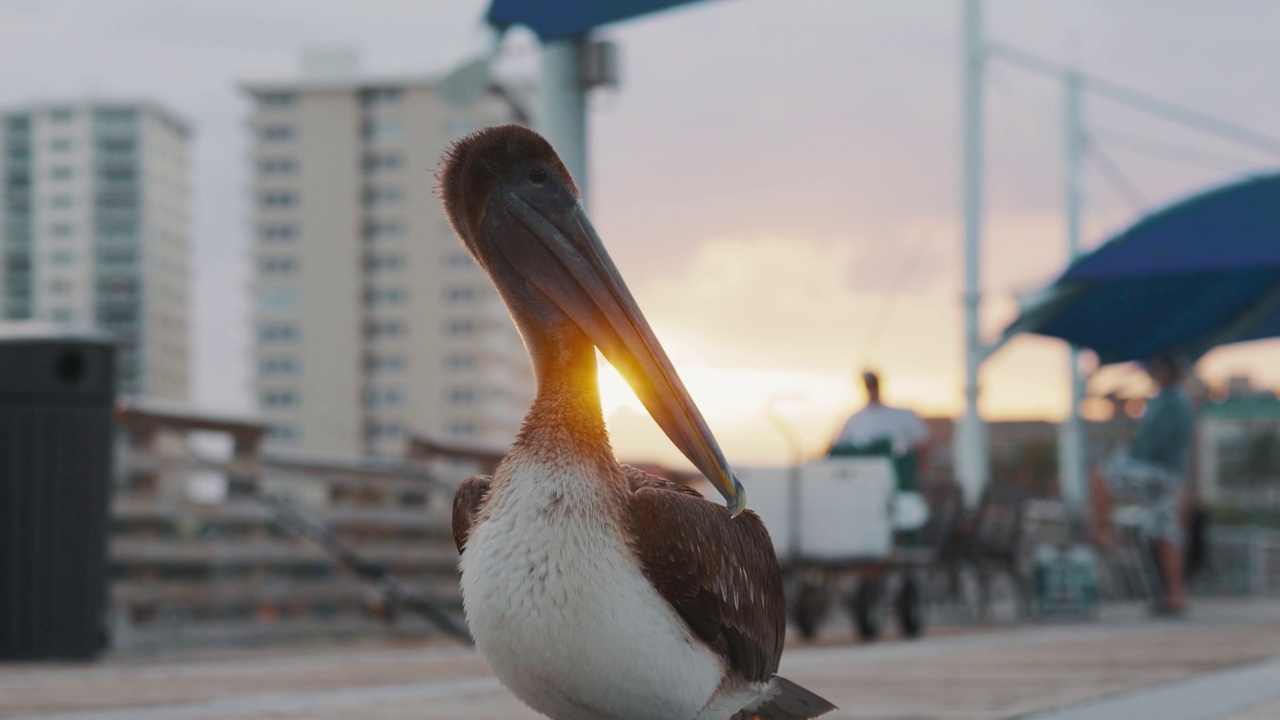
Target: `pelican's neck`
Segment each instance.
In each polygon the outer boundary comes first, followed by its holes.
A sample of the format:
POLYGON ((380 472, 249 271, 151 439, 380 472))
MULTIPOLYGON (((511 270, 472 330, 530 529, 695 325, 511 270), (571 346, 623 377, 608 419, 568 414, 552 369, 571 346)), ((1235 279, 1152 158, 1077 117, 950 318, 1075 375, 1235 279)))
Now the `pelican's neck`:
POLYGON ((594 464, 616 465, 603 417, 598 388, 598 377, 595 347, 574 324, 566 322, 552 329, 525 333, 525 341, 532 359, 537 382, 537 393, 516 440, 516 447, 545 453, 570 454, 594 464))

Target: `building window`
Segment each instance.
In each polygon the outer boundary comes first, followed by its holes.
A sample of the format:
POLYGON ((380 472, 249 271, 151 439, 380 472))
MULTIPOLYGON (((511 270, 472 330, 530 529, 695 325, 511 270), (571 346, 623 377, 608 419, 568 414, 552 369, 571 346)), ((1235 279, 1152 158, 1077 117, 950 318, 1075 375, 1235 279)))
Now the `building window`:
POLYGON ((263 92, 257 94, 256 98, 258 102, 259 107, 263 109, 278 109, 292 107, 295 103, 296 98, 295 94, 288 92, 263 92))
POLYGON ((406 366, 405 360, 402 356, 390 355, 374 355, 367 358, 365 362, 366 370, 372 373, 395 373, 402 372, 406 366))
POLYGON ((403 232, 403 227, 401 223, 389 221, 382 221, 368 224, 366 231, 368 238, 372 240, 386 240, 400 237, 403 232))
POLYGON ((260 260, 259 265, 260 271, 265 275, 283 275, 292 274, 296 272, 298 268, 298 263, 296 259, 289 257, 265 257, 260 260))
POLYGON ((260 291, 258 297, 258 307, 264 310, 275 311, 284 311, 292 309, 298 304, 298 292, 292 289, 274 288, 260 291))
POLYGON ((475 299, 477 295, 475 288, 467 286, 455 286, 448 289, 445 294, 447 300, 451 303, 465 303, 475 299))
POLYGON ((267 356, 259 359, 259 370, 262 375, 284 375, 296 373, 301 368, 297 358, 292 356, 267 356))
POLYGON ((394 271, 402 269, 405 265, 405 258, 400 253, 391 253, 393 254, 373 255, 366 258, 366 269, 373 272, 394 271))
POLYGON ((473 321, 466 319, 454 319, 447 322, 447 332, 451 335, 462 336, 474 334, 476 328, 473 321))
POLYGON ((61 137, 55 138, 50 141, 50 149, 55 152, 66 152, 71 150, 72 146, 72 142, 70 138, 61 137))
POLYGON ((29 256, 25 253, 10 252, 5 259, 5 269, 13 273, 24 273, 30 269, 31 265, 29 256))
POLYGON ((293 241, 296 237, 296 227, 286 224, 271 224, 260 227, 260 237, 267 242, 288 242, 293 241))
POLYGON ((268 208, 276 208, 291 207, 295 205, 297 201, 297 197, 294 193, 286 191, 265 191, 260 194, 259 201, 262 206, 268 208))
POLYGON ((48 115, 50 122, 59 123, 69 122, 73 116, 73 111, 69 108, 54 108, 49 111, 48 115))
POLYGON ((362 103, 365 107, 369 107, 377 105, 397 103, 403 98, 403 90, 399 88, 370 88, 362 91, 361 96, 362 103))
POLYGON ((472 266, 474 263, 470 255, 461 251, 451 251, 446 256, 445 262, 448 267, 458 268, 461 267, 472 266))
POLYGON ((63 250, 54 252, 50 255, 50 259, 53 265, 58 266, 68 266, 74 264, 74 256, 72 252, 63 250))
POLYGON ((103 139, 98 142, 98 150, 103 154, 107 156, 116 156, 129 155, 135 150, 135 144, 133 140, 125 139, 103 139))
POLYGON ((273 425, 268 429, 269 440, 277 442, 292 442, 300 439, 301 435, 300 429, 293 425, 273 425))
POLYGON ((368 435, 372 437, 388 439, 396 439, 401 437, 403 433, 403 428, 399 423, 391 422, 373 422, 368 425, 368 435))
POLYGON ((268 323, 260 326, 258 335, 260 340, 268 342, 296 340, 300 335, 300 330, 295 324, 289 323, 268 323))
POLYGON ((404 334, 405 327, 403 322, 395 320, 382 320, 380 321, 373 321, 368 324, 366 330, 366 334, 371 337, 397 337, 404 334))
POLYGON ((96 204, 98 208, 108 210, 136 210, 137 206, 137 196, 135 192, 131 191, 108 191, 99 194, 97 200, 96 204))
POLYGON ((50 178, 57 180, 66 180, 72 178, 72 168, 68 166, 57 166, 50 169, 50 178))
POLYGON ((474 435, 477 429, 474 423, 465 421, 455 422, 450 424, 449 429, 450 434, 454 435, 467 436, 474 435))
POLYGON ((260 138, 266 142, 282 142, 292 140, 294 136, 294 128, 289 125, 272 124, 262 126, 259 131, 260 138))
POLYGON ((468 404, 474 402, 476 398, 476 393, 474 389, 470 387, 451 387, 446 392, 446 399, 449 403, 458 404, 468 404))
POLYGON ((259 163, 259 168, 260 172, 266 175, 286 175, 295 173, 297 170, 297 163, 295 159, 283 157, 263 158, 259 163))
POLYGON ((114 131, 131 131, 136 127, 137 114, 131 109, 104 109, 96 111, 95 118, 97 127, 101 130, 114 131))
POLYGON ((371 206, 378 206, 393 205, 399 203, 403 198, 403 192, 401 188, 395 187, 372 187, 367 189, 365 195, 366 203, 371 206))
POLYGON ((406 300, 407 294, 405 290, 401 288, 372 288, 366 292, 366 303, 372 306, 390 306, 403 304, 406 300))
POLYGON ((99 174, 101 179, 108 182, 125 183, 134 181, 136 178, 136 173, 134 168, 130 166, 121 167, 119 166, 109 166, 102 169, 99 174))
POLYGON ((275 408, 296 407, 299 403, 299 398, 297 393, 292 390, 268 390, 261 393, 261 402, 264 407, 275 408))
POLYGON ((387 119, 378 119, 369 121, 364 125, 364 134, 366 139, 371 140, 391 140, 400 138, 403 134, 403 128, 400 122, 387 119))
MULTIPOLYGON (((100 307, 97 311, 97 320, 102 324, 115 327, 135 325, 138 321, 138 309, 135 303, 125 307, 118 306, 100 307)), ((122 336, 118 340, 125 340, 122 336)))
POLYGON ((391 171, 400 169, 403 165, 403 158, 401 155, 392 153, 381 153, 368 155, 365 160, 365 170, 372 172, 391 171))
POLYGON ((49 231, 51 236, 56 237, 63 238, 72 236, 74 233, 74 228, 71 224, 65 223, 55 223, 50 226, 49 231))
POLYGON ((52 308, 51 315, 52 321, 58 323, 68 323, 72 321, 73 317, 73 312, 71 308, 65 307, 52 308))
POLYGON ((106 278, 99 280, 97 287, 99 294, 109 299, 125 299, 134 297, 137 293, 138 287, 138 283, 135 279, 129 278, 120 278, 106 278))
POLYGON ((136 225, 130 224, 101 223, 96 226, 96 231, 100 242, 107 243, 131 243, 138 241, 138 229, 136 225))
POLYGON ((108 266, 123 266, 135 264, 138 258, 135 250, 127 248, 98 248, 96 255, 98 264, 108 266))
POLYGON ((405 404, 408 394, 401 388, 368 388, 365 393, 365 406, 372 408, 386 408, 399 407, 405 404))
POLYGON ((55 195, 50 198, 49 205, 53 208, 57 208, 61 209, 70 208, 73 203, 72 197, 69 195, 55 195))
POLYGON ((447 366, 452 370, 462 370, 473 369, 478 365, 478 361, 475 356, 467 354, 450 355, 447 361, 447 366))

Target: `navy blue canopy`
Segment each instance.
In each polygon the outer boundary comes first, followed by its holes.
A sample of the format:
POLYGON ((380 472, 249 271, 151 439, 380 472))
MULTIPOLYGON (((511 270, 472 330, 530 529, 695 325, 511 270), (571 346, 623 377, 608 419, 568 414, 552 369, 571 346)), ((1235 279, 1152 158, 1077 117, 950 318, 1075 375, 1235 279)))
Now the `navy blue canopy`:
POLYGON ((528 26, 544 41, 566 38, 583 34, 596 27, 610 23, 696 1, 692 0, 493 0, 487 15, 489 24, 499 28, 504 28, 518 24, 528 26))
POLYGON ((1006 337, 1023 331, 1060 338, 1097 352, 1103 364, 1138 360, 1164 352, 1178 352, 1195 359, 1217 345, 1280 336, 1280 174, 1271 174, 1223 186, 1185 200, 1146 217, 1087 256, 1080 258, 1054 283, 1025 306, 1019 318, 1004 332, 1006 337))

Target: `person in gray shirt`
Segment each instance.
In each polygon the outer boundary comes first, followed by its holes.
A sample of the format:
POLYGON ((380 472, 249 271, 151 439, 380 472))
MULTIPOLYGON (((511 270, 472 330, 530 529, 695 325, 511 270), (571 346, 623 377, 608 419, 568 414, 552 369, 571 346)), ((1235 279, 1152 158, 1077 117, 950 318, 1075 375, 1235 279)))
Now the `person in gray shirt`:
POLYGON ((1147 531, 1155 545, 1166 595, 1156 605, 1156 613, 1178 615, 1186 610, 1186 595, 1183 569, 1181 505, 1194 429, 1194 414, 1189 396, 1180 384, 1185 373, 1185 363, 1175 356, 1163 355, 1144 361, 1143 366, 1160 390, 1149 399, 1135 436, 1128 448, 1111 456, 1092 475, 1092 504, 1095 538, 1104 548, 1114 542, 1111 512, 1113 501, 1140 504, 1147 512, 1147 531))

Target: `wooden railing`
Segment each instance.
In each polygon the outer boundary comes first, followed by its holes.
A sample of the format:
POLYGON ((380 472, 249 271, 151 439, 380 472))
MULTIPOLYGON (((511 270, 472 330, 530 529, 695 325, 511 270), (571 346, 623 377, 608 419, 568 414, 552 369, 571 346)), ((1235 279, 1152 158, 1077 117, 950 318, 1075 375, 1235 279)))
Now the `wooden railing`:
POLYGON ((262 641, 281 636, 380 633, 425 634, 433 631, 429 624, 402 612, 389 626, 377 590, 315 542, 292 531, 263 499, 280 498, 324 527, 364 561, 388 569, 411 590, 455 613, 460 605, 449 519, 452 488, 418 465, 401 462, 378 463, 328 462, 267 456, 262 453, 263 425, 150 406, 124 405, 117 414, 123 440, 113 503, 112 571, 113 643, 120 648, 181 645, 185 642, 262 641))

